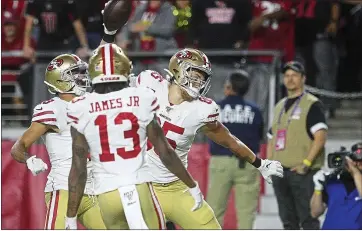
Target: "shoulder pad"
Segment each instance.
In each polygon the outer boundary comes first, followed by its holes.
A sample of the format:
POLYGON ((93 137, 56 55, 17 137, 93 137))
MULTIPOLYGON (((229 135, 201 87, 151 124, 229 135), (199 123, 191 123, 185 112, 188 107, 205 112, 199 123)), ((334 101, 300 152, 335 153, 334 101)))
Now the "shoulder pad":
POLYGON ((142 72, 137 76, 136 82, 136 86, 138 87, 140 86, 147 87, 154 90, 154 91, 161 86, 161 83, 164 83, 162 82, 167 81, 161 74, 155 71, 151 70, 147 70, 142 72))

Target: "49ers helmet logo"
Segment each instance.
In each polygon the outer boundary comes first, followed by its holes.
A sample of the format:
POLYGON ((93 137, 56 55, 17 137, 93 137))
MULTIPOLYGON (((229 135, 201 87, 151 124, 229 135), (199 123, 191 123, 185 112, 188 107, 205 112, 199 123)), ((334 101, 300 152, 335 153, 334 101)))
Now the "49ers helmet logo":
POLYGON ((47 71, 51 71, 57 68, 58 67, 62 66, 64 62, 64 60, 62 59, 54 59, 49 65, 48 64, 47 71))
POLYGON ((192 53, 189 51, 187 50, 183 50, 179 52, 176 54, 176 57, 179 59, 192 59, 193 57, 192 53))

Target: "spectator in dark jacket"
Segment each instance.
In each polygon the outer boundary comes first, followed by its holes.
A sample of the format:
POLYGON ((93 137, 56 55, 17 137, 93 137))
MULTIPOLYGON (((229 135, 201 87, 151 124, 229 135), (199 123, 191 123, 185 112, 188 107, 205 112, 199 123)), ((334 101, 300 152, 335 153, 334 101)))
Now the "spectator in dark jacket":
MULTIPOLYGON (((168 49, 177 49, 177 44, 174 38, 175 25, 176 19, 172 11, 172 6, 169 2, 161 0, 154 0, 138 5, 135 10, 133 16, 129 21, 126 27, 123 28, 120 40, 120 46, 125 49, 128 48, 133 51, 141 51, 145 52, 160 51, 164 51, 168 49)), ((134 72, 136 74, 146 69, 151 69, 162 73, 164 68, 167 68, 168 59, 160 58, 159 59, 153 58, 149 58, 139 61, 135 61, 134 72)))

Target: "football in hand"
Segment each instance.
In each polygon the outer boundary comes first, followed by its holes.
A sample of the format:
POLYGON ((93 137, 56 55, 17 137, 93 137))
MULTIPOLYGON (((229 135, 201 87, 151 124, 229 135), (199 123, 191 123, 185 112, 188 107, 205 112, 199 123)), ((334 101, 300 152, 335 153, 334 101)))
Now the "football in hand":
POLYGON ((114 31, 119 29, 123 27, 127 22, 129 18, 132 11, 132 0, 110 0, 106 5, 103 12, 103 21, 106 28, 110 31, 114 31))

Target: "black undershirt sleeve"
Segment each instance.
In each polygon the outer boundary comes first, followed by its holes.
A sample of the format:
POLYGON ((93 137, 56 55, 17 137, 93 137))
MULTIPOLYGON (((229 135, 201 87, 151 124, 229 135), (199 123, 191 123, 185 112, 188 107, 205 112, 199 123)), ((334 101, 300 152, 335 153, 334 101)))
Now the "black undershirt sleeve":
POLYGON ((311 131, 311 128, 315 125, 319 123, 327 124, 326 123, 326 121, 323 106, 321 102, 319 101, 316 102, 311 105, 311 106, 307 116, 307 124, 306 126, 307 132, 309 136, 313 141, 314 137, 314 136, 311 131))

